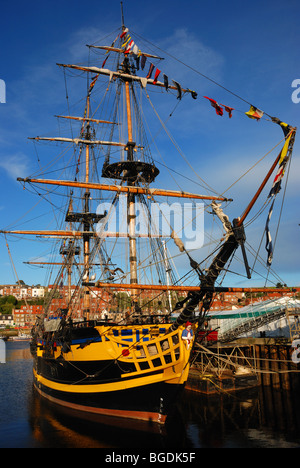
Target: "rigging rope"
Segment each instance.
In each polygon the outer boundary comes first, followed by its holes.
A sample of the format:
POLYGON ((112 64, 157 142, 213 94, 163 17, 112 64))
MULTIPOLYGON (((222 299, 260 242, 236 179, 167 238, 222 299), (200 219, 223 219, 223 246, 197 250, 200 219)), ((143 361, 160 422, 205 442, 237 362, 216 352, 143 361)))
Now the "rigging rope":
POLYGON ((146 94, 151 106, 152 107, 154 112, 159 120, 166 133, 179 153, 185 161, 196 176, 198 178, 206 185, 207 189, 213 193, 218 194, 218 192, 216 191, 205 182, 194 169, 172 136, 164 123, 157 112, 153 104, 147 91, 146 90, 146 94))
MULTIPOLYGON (((21 287, 20 281, 18 277, 18 276, 13 260, 11 253, 6 236, 6 234, 4 234, 6 245, 8 252, 11 263, 17 279, 17 281, 20 287, 21 287)), ((27 301, 26 296, 25 294, 24 298, 27 309, 29 309, 29 307, 27 301)))
MULTIPOLYGON (((288 167, 286 179, 285 184, 282 201, 280 209, 279 217, 277 225, 273 247, 273 252, 274 252, 278 234, 280 224, 282 215, 283 207, 285 199, 287 187, 290 171, 292 156, 292 152, 288 163, 288 167)), ((265 285, 266 286, 268 279, 269 272, 271 267, 271 264, 268 268, 268 272, 266 280, 265 285)))
POLYGON ((260 162, 264 160, 265 156, 266 157, 275 149, 284 141, 285 141, 285 138, 284 138, 281 140, 272 148, 260 159, 244 173, 234 182, 221 194, 222 196, 227 192, 237 183, 246 175, 254 169, 260 162))
MULTIPOLYGON (((198 70, 179 59, 175 56, 168 52, 164 50, 150 41, 144 38, 135 32, 133 33, 142 40, 143 40, 170 57, 187 68, 211 82, 237 98, 251 106, 254 104, 252 103, 251 103, 243 97, 227 88, 213 79, 202 73, 198 70)), ((272 119, 271 115, 265 112, 263 112, 267 115, 272 119)))

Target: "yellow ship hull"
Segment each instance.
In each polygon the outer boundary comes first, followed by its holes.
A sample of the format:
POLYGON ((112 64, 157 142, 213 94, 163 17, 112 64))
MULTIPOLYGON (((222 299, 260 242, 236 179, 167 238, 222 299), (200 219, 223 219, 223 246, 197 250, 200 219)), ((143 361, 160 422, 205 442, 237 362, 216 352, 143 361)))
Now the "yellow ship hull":
POLYGON ((87 323, 67 326, 63 340, 53 341, 51 333, 47 333, 35 344, 34 382, 39 393, 55 403, 80 411, 102 415, 137 419, 154 422, 164 423, 179 393, 188 378, 190 349, 181 337, 183 327, 170 331, 171 324, 119 326, 96 325, 89 327, 87 323))

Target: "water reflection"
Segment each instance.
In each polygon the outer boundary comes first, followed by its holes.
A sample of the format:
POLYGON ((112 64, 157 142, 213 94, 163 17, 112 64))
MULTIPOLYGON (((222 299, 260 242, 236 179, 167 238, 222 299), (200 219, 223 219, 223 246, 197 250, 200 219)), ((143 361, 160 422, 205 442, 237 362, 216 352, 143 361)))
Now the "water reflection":
POLYGON ((184 432, 185 428, 179 412, 176 411, 166 426, 162 427, 155 425, 151 427, 143 423, 127 420, 120 420, 116 418, 102 417, 92 415, 83 417, 79 417, 79 413, 70 409, 65 409, 50 402, 41 397, 35 390, 31 398, 30 409, 30 424, 33 436, 42 447, 95 448, 167 448, 171 449, 174 448, 185 447, 185 436, 184 432))
POLYGON ((30 352, 29 343, 23 342, 18 342, 12 343, 8 342, 7 345, 8 349, 6 362, 10 362, 22 360, 32 360, 32 357, 30 352))
POLYGON ((152 427, 141 425, 136 422, 91 417, 87 419, 80 418, 79 413, 72 410, 66 410, 46 400, 33 390, 32 381, 32 363, 28 343, 7 343, 7 364, 0 364, 0 447, 79 448, 129 448, 152 450, 192 450, 204 447, 215 448, 232 447, 236 448, 255 447, 300 447, 300 418, 299 385, 291 392, 282 392, 262 387, 235 394, 222 394, 208 397, 186 390, 173 415, 164 428, 152 427))
POLYGON ((185 418, 187 434, 192 447, 245 447, 300 447, 300 416, 299 393, 297 389, 293 392, 282 392, 268 388, 258 387, 258 388, 235 394, 225 394, 207 397, 199 394, 189 392, 181 403, 181 411, 185 418))
POLYGON ((300 447, 300 436, 299 432, 300 414, 299 402, 293 400, 292 395, 259 388, 243 394, 211 396, 207 397, 192 392, 186 391, 176 410, 164 428, 156 430, 140 425, 136 422, 114 420, 110 418, 100 420, 93 417, 86 419, 78 418, 78 413, 63 409, 48 402, 35 393, 32 398, 30 412, 30 424, 33 436, 41 447, 129 448, 158 449, 181 449, 237 447, 241 448, 252 447, 300 447))

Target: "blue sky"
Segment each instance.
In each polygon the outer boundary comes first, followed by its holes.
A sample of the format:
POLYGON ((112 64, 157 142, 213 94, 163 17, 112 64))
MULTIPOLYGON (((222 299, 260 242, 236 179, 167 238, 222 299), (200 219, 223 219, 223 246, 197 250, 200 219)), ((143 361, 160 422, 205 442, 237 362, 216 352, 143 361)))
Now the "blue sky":
MULTIPOLYGON (((300 105, 291 101, 293 80, 300 79, 299 60, 299 23, 300 6, 298 0, 274 1, 265 0, 248 2, 212 0, 208 2, 192 0, 185 4, 180 0, 143 2, 136 0, 124 0, 125 25, 136 34, 136 42, 141 37, 169 52, 163 70, 182 84, 198 92, 197 102, 187 98, 177 107, 167 125, 198 174, 221 193, 279 142, 283 135, 280 127, 264 118, 258 122, 248 119, 244 113, 249 110, 249 102, 271 115, 299 128, 300 105), (234 108, 233 119, 218 116, 203 95, 234 108), (209 77, 224 87, 217 86, 199 74, 195 70, 209 77), (170 60, 170 55, 179 60, 170 60)), ((96 43, 107 36, 110 40, 120 26, 120 2, 95 0, 84 3, 77 0, 1 1, 1 66, 0 78, 6 82, 6 103, 0 103, 1 142, 0 149, 0 229, 11 226, 30 229, 39 225, 39 216, 47 212, 49 207, 43 208, 40 202, 36 207, 37 212, 28 210, 40 200, 15 181, 17 176, 25 177, 36 172, 39 163, 33 145, 26 137, 44 134, 53 135, 57 127, 53 116, 66 109, 63 75, 56 63, 83 63, 87 56, 86 43, 96 43), (27 220, 32 220, 30 224, 21 224, 27 220)), ((297 136, 274 255, 273 266, 280 278, 289 285, 300 285, 299 212, 299 139, 297 136)), ((44 283, 44 273, 35 268, 25 266, 23 262, 43 254, 45 244, 8 236, 9 246, 19 278, 30 284, 44 283)), ((279 146, 253 171, 225 193, 237 202, 229 206, 227 212, 231 218, 239 216, 277 155, 279 146)), ((3 236, 0 239, 0 284, 16 282, 3 236)), ((247 234, 255 244, 261 237, 267 212, 257 222, 250 225, 247 234)), ((276 201, 271 227, 275 236, 283 195, 283 189, 276 201)), ((197 182, 197 177, 189 169, 183 160, 178 159, 172 166, 177 172, 187 171, 189 177, 197 182)), ((168 97, 167 106, 158 108, 166 117, 177 103, 176 98, 168 97)), ((182 180, 182 188, 199 192, 199 187, 182 180)), ((250 286, 262 285, 259 277, 253 277, 250 286)), ((232 284, 249 286, 248 282, 238 278, 232 284)), ((42 228, 47 229, 46 217, 41 217, 42 228)), ((164 175, 157 183, 164 187, 164 175)), ((47 158, 51 149, 46 146, 47 158)))

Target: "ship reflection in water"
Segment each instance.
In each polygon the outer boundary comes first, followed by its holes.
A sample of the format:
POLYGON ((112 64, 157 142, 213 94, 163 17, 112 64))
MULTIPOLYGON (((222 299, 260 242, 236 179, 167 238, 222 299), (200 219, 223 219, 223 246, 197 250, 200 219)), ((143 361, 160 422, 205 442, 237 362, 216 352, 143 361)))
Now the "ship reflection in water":
POLYGON ((30 423, 34 437, 42 447, 129 448, 157 449, 162 448, 169 449, 220 448, 265 447, 274 448, 283 447, 287 448, 300 447, 300 408, 296 401, 291 401, 282 395, 267 391, 253 390, 242 395, 225 395, 207 398, 203 396, 186 391, 181 402, 177 405, 177 409, 164 427, 143 423, 139 424, 135 421, 120 421, 110 418, 86 419, 78 418, 78 414, 69 410, 64 410, 48 402, 35 393, 32 403, 30 414, 30 423))
POLYGON ((153 425, 140 425, 136 422, 107 419, 83 419, 78 417, 78 413, 67 411, 45 400, 34 391, 32 385, 32 364, 28 343, 13 343, 7 342, 7 363, 0 365, 0 447, 71 448, 124 448, 174 450, 183 449, 190 450, 207 447, 219 448, 228 447, 238 448, 249 447, 300 447, 300 406, 297 389, 292 393, 282 393, 263 388, 232 395, 223 394, 209 398, 186 390, 173 415, 164 427, 153 425))
POLYGON ((161 427, 156 424, 146 423, 128 420, 120 420, 116 418, 90 415, 91 416, 78 417, 79 413, 69 409, 65 409, 50 403, 42 397, 36 391, 32 400, 30 415, 30 423, 34 437, 42 447, 97 448, 141 448, 146 449, 166 447, 170 448, 185 447, 184 438, 184 425, 180 418, 180 414, 176 414, 172 419, 172 423, 161 427))

